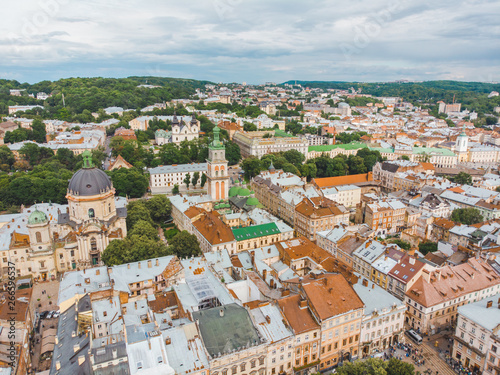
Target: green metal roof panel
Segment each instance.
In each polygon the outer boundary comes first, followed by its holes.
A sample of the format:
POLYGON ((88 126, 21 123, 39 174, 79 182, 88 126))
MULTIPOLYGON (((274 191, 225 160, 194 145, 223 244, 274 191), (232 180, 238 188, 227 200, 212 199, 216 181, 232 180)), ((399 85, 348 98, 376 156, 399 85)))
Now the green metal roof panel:
POLYGON ((280 231, 275 223, 267 223, 263 224, 245 227, 233 229, 232 230, 234 236, 237 241, 241 241, 271 235, 280 233, 280 231))
POLYGON ((438 148, 420 147, 413 147, 413 154, 425 154, 423 153, 430 154, 440 154, 444 156, 455 156, 455 153, 450 150, 442 148, 438 148))
POLYGON ((330 151, 337 148, 341 148, 345 150, 353 150, 365 148, 369 147, 366 144, 357 142, 353 142, 353 143, 346 144, 324 145, 313 146, 309 146, 308 150, 309 152, 313 151, 317 151, 321 152, 326 151, 330 151))

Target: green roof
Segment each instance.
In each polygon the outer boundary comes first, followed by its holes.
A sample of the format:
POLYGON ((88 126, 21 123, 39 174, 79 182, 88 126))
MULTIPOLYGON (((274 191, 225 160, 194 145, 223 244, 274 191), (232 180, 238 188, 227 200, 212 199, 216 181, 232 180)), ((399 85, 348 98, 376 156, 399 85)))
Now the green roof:
POLYGON ((293 137, 293 135, 286 132, 282 130, 278 129, 276 129, 275 132, 274 136, 277 137, 293 137))
POLYGON ((43 223, 47 221, 47 216, 42 212, 36 209, 30 215, 28 219, 28 224, 32 225, 35 224, 39 224, 43 223))
POLYGON ((280 232, 275 222, 251 226, 240 228, 232 229, 233 234, 236 240, 239 241, 262 237, 266 236, 280 233, 280 232))
POLYGON ((241 188, 238 186, 234 186, 230 188, 229 193, 228 192, 229 197, 232 197, 238 195, 239 192, 241 188))
POLYGON ((237 194, 239 196, 244 196, 242 197, 249 196, 251 194, 249 189, 243 188, 241 188, 237 194))
POLYGON ((368 148, 372 151, 377 151, 381 153, 394 153, 394 149, 390 148, 371 147, 368 148))
POLYGON ((309 146, 308 151, 310 152, 314 151, 321 152, 325 152, 330 151, 334 149, 341 148, 345 150, 354 150, 368 147, 366 144, 357 142, 353 142, 353 143, 346 144, 324 145, 313 146, 309 146))
POLYGON ((254 197, 251 197, 247 199, 246 204, 248 205, 255 206, 259 204, 259 200, 258 199, 254 197))
POLYGON ((444 156, 455 156, 455 153, 450 150, 442 148, 438 148, 418 147, 413 147, 413 154, 422 154, 426 153, 427 154, 434 154, 432 153, 440 154, 444 156))

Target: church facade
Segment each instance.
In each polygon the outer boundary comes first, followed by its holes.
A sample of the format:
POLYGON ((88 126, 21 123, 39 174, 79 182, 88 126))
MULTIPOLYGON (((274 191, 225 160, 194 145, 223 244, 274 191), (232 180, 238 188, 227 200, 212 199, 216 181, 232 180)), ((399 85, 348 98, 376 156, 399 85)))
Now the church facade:
POLYGON ((193 113, 192 117, 190 122, 185 121, 181 118, 180 122, 175 114, 172 120, 172 130, 168 131, 160 129, 155 132, 155 141, 157 145, 161 145, 171 143, 179 144, 183 141, 189 141, 200 138, 199 137, 200 124, 193 113))
POLYGON ((84 152, 84 167, 76 172, 69 182, 67 193, 68 205, 45 203, 23 210, 22 214, 6 215, 0 218, 0 253, 2 274, 5 275, 8 267, 14 265, 16 276, 32 275, 43 280, 54 277, 59 273, 73 269, 81 269, 100 264, 102 253, 111 240, 126 238, 126 199, 116 197, 110 178, 101 170, 92 165, 90 152, 84 152))

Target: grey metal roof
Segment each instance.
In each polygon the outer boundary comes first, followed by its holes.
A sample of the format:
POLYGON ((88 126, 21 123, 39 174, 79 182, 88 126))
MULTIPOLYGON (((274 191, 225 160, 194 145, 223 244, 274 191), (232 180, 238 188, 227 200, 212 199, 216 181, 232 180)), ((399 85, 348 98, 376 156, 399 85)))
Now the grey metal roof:
POLYGON ((74 304, 62 314, 59 319, 57 332, 58 342, 54 349, 50 371, 50 375, 85 375, 90 374, 90 361, 88 352, 90 340, 90 332, 78 336, 78 322, 77 318, 79 312, 85 312, 91 310, 90 296, 86 295, 77 302, 78 310, 74 304), (84 362, 79 365, 79 357, 84 356, 84 362), (56 370, 59 362, 60 369, 56 370))
POLYGON ((193 163, 191 164, 169 165, 152 168, 148 169, 150 174, 160 174, 175 173, 194 172, 199 171, 197 172, 202 172, 207 171, 207 163, 193 163))
POLYGON ((234 350, 240 350, 247 346, 253 346, 261 344, 262 340, 258 332, 254 326, 246 309, 236 304, 227 305, 204 310, 193 313, 193 319, 198 321, 203 341, 207 350, 211 357, 215 357, 219 355, 228 353, 234 350))
POLYGON ((68 192, 73 195, 80 196, 91 196, 100 194, 109 191, 112 187, 112 182, 108 175, 102 170, 95 168, 84 168, 77 171, 73 176, 69 182, 68 188, 68 192))

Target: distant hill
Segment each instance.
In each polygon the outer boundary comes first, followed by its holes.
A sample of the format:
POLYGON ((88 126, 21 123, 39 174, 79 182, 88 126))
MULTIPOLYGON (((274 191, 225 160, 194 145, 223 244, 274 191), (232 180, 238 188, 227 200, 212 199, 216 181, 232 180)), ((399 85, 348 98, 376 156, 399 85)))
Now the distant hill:
POLYGON ((448 103, 452 102, 455 95, 455 101, 463 104, 463 107, 476 110, 478 112, 491 113, 494 107, 500 105, 500 97, 487 99, 487 95, 492 91, 500 91, 500 84, 473 82, 449 81, 449 80, 400 83, 371 83, 351 82, 329 81, 297 81, 291 80, 284 83, 291 84, 300 84, 305 87, 327 89, 348 89, 352 87, 357 90, 361 89, 361 93, 377 96, 400 97, 415 104, 422 103, 430 103, 435 104, 437 101, 442 100, 448 103))
POLYGON ((17 104, 43 104, 51 114, 55 114, 63 108, 62 94, 64 94, 65 104, 65 111, 72 115, 81 113, 85 110, 94 112, 101 108, 116 106, 128 109, 139 109, 151 104, 178 98, 186 98, 195 93, 195 89, 204 87, 210 81, 201 81, 188 79, 153 77, 104 78, 95 77, 97 78, 71 78, 54 81, 43 81, 35 84, 21 83, 11 80, 0 80, 0 113, 7 113, 7 106, 17 104), (28 92, 35 94, 39 92, 53 93, 53 96, 43 102, 27 97, 28 92), (26 89, 26 96, 20 97, 9 96, 9 89, 26 89), (156 88, 140 88, 136 86, 144 84, 161 86, 156 88))

